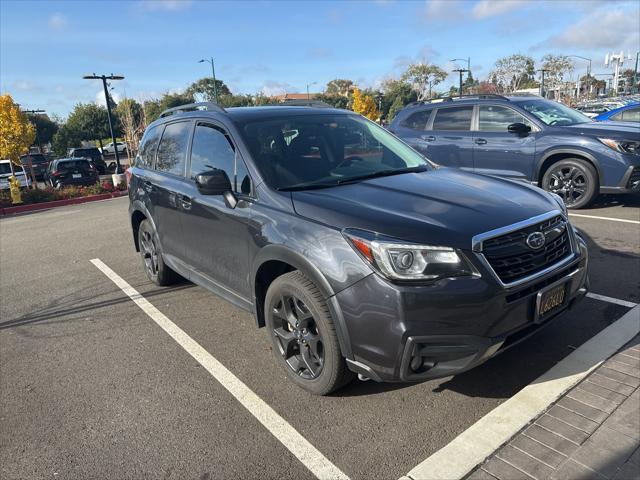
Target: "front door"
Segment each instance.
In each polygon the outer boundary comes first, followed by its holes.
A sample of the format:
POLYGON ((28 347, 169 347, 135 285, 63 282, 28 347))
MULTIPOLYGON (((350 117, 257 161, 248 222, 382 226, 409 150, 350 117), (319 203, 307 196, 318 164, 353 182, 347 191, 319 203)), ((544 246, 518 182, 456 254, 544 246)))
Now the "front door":
POLYGON ((534 165, 535 146, 537 134, 537 127, 518 112, 506 106, 492 105, 479 105, 478 110, 478 121, 477 130, 474 135, 474 146, 473 161, 476 174, 495 175, 523 181, 530 181, 533 175, 534 165), (533 129, 527 134, 509 133, 508 126, 514 123, 524 123, 533 129))
POLYGON ((421 150, 430 159, 442 166, 458 168, 469 171, 473 171, 473 133, 471 129, 474 105, 458 105, 460 106, 439 107, 431 121, 431 127, 421 136, 421 150))
POLYGON ((214 287, 225 290, 224 296, 233 301, 239 299, 247 301, 253 296, 249 286, 249 221, 251 202, 250 192, 251 188, 247 170, 227 132, 221 127, 208 121, 203 121, 196 124, 191 150, 190 163, 188 178, 190 206, 183 216, 185 251, 185 260, 194 272, 214 283, 214 287), (198 192, 195 182, 196 175, 214 169, 224 170, 229 177, 233 189, 240 200, 234 209, 226 205, 222 195, 203 195, 198 192))

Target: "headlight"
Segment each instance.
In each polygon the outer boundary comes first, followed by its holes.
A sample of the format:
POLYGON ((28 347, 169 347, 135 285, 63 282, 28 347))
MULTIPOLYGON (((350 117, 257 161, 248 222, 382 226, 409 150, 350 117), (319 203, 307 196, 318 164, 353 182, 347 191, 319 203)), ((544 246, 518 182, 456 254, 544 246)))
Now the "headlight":
POLYGON ((569 214, 568 213, 566 205, 562 197, 555 193, 551 192, 546 192, 551 195, 558 204, 561 210, 565 217, 569 214))
POLYGON ((610 148, 619 152, 640 155, 640 141, 630 140, 617 140, 605 138, 598 138, 599 141, 610 148))
POLYGON ((348 229, 343 232, 345 237, 358 254, 383 275, 392 280, 417 281, 432 281, 440 278, 468 276, 475 274, 473 268, 459 251, 449 247, 401 243, 392 241, 388 239, 380 240, 374 233, 348 229))

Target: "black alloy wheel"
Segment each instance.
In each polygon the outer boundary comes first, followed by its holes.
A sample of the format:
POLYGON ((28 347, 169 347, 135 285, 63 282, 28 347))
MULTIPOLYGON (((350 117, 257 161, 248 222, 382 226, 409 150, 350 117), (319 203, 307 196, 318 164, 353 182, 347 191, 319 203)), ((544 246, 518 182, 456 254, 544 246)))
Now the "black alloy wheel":
POLYGON ((148 229, 140 230, 139 240, 140 252, 142 256, 147 274, 150 277, 157 277, 158 273, 158 249, 154 237, 153 232, 148 229))
POLYGON ((597 193, 597 176, 595 170, 590 164, 578 159, 566 159, 558 162, 552 165, 544 174, 542 185, 544 189, 560 196, 568 208, 581 208, 589 204, 593 199, 597 193))
POLYGON ((153 283, 159 286, 163 286, 170 285, 181 280, 181 277, 164 263, 161 246, 153 226, 150 221, 145 219, 140 224, 138 231, 138 245, 147 276, 153 283))
POLYGON ((313 316, 302 300, 292 295, 281 295, 272 312, 274 324, 272 329, 279 346, 280 353, 291 370, 304 379, 310 379, 317 378, 321 373, 324 363, 324 350, 322 340, 313 316))

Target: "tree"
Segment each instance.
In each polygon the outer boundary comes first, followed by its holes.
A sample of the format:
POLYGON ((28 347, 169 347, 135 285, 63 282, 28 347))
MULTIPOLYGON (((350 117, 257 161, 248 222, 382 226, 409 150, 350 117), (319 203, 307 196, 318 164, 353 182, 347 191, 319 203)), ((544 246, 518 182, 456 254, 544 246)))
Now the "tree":
POLYGON ((382 116, 390 121, 394 117, 397 112, 410 103, 417 101, 417 94, 410 84, 405 81, 396 79, 386 79, 382 85, 383 94, 382 101, 382 116))
POLYGON ((545 75, 545 82, 551 87, 563 83, 565 75, 572 73, 575 67, 573 63, 569 57, 562 55, 555 55, 549 54, 542 57, 542 68, 546 70, 545 75))
POLYGON ((35 139, 36 128, 28 121, 27 116, 20 110, 19 105, 15 103, 9 94, 0 95, 0 158, 5 159, 9 159, 14 165, 21 166, 19 156, 28 152, 35 139))
POLYGON ((439 67, 425 63, 410 64, 401 78, 402 80, 409 82, 414 90, 417 94, 417 99, 419 102, 428 98, 430 88, 440 83, 446 79, 447 73, 439 67))
POLYGON ((515 54, 510 56, 502 58, 496 61, 494 69, 490 74, 492 81, 500 86, 500 89, 507 93, 523 88, 527 88, 531 86, 535 86, 535 81, 533 77, 535 73, 534 61, 531 57, 520 54, 515 54))
POLYGON ((321 101, 331 105, 336 108, 343 109, 347 109, 349 104, 349 96, 344 96, 340 94, 334 93, 332 94, 324 93, 316 96, 315 100, 321 101))
MULTIPOLYGON (((109 126, 107 108, 91 103, 87 104, 77 104, 64 124, 53 137, 53 144, 54 152, 60 155, 65 155, 69 148, 76 147, 83 141, 97 141, 102 148, 102 140, 111 136, 109 126)), ((113 115, 114 125, 114 134, 119 135, 121 127, 117 115, 113 115)))
POLYGON ((34 126, 36 130, 36 135, 35 142, 39 147, 44 144, 48 144, 52 139, 59 127, 57 123, 49 118, 46 114, 27 114, 28 119, 34 126))
POLYGON ((353 103, 352 107, 353 111, 362 115, 372 120, 376 120, 380 117, 380 113, 378 111, 374 100, 372 96, 368 95, 363 95, 357 87, 353 87, 353 103))
POLYGON ((386 117, 388 122, 391 122, 396 115, 400 111, 404 108, 404 105, 402 101, 402 97, 398 96, 396 96, 387 113, 386 117))
POLYGON ((125 141, 127 145, 127 154, 129 158, 129 162, 131 165, 131 158, 135 156, 139 148, 139 144, 146 126, 143 109, 141 105, 133 99, 127 98, 121 100, 116 109, 116 112, 120 120, 125 141))
POLYGON ((325 93, 329 95, 337 95, 345 97, 348 97, 352 90, 354 86, 353 81, 348 79, 334 79, 327 83, 325 93))
MULTIPOLYGON (((193 83, 186 89, 185 94, 199 101, 205 101, 214 102, 216 101, 213 78, 211 77, 206 77, 200 79, 193 83)), ((219 99, 220 97, 233 95, 227 86, 222 80, 216 79, 215 85, 219 99)))
POLYGON ((80 132, 71 128, 67 125, 63 124, 54 135, 52 139, 52 149, 55 154, 60 157, 66 156, 68 149, 81 143, 82 139, 80 135, 80 132))
POLYGON ((194 103, 194 98, 192 94, 184 92, 186 93, 166 93, 159 99, 145 101, 143 105, 144 113, 147 122, 150 123, 156 120, 164 110, 187 104, 194 103))

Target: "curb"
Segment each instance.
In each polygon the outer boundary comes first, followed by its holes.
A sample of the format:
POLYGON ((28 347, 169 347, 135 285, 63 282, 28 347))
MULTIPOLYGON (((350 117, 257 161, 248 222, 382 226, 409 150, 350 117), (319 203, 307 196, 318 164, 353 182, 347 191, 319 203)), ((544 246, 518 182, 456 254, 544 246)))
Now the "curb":
POLYGON ((45 210, 64 206, 84 203, 109 199, 121 197, 127 195, 128 191, 121 191, 96 195, 46 202, 10 207, 0 208, 0 216, 5 216, 41 210, 45 210))

